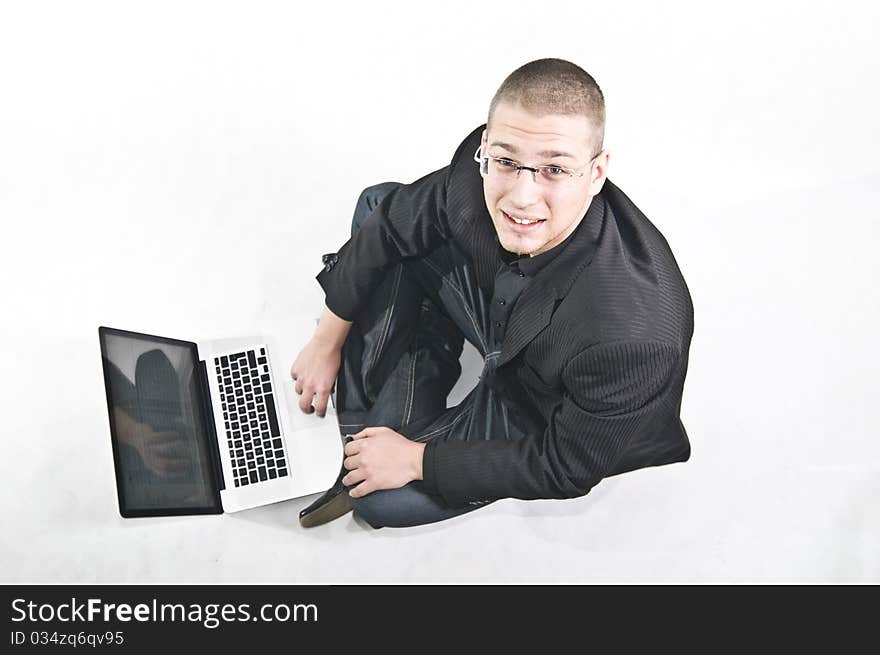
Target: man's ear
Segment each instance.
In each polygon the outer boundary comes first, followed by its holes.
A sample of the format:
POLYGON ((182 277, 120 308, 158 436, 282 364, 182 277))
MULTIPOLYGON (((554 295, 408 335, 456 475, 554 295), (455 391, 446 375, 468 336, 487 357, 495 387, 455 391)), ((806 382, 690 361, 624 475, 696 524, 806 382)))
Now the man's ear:
POLYGON ((600 192, 607 177, 610 158, 610 151, 604 150, 597 158, 592 171, 590 183, 590 195, 593 196, 600 192))

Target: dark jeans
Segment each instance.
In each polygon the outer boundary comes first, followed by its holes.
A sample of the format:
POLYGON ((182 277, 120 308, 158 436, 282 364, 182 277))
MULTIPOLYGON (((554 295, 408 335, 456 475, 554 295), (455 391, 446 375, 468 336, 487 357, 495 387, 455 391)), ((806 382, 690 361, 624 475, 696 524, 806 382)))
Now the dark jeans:
MULTIPOLYGON (((387 426, 415 441, 444 440, 519 439, 527 433, 526 420, 496 394, 492 382, 498 351, 490 351, 489 299, 478 285, 469 257, 451 240, 421 259, 404 261, 390 271, 363 311, 354 317, 352 329, 344 346, 342 363, 337 381, 337 409, 342 434, 353 434, 366 427, 387 426), (462 373, 459 361, 465 338, 484 356, 484 367, 478 383, 458 406, 446 408, 446 398, 462 373)), ((441 521, 487 505, 491 500, 477 500, 461 507, 449 507, 440 496, 427 492, 420 480, 396 489, 375 491, 363 497, 351 499, 354 512, 374 527, 406 527, 441 521)), ((389 182, 366 188, 358 199, 352 225, 352 236, 358 231, 363 220, 398 183, 389 182)))

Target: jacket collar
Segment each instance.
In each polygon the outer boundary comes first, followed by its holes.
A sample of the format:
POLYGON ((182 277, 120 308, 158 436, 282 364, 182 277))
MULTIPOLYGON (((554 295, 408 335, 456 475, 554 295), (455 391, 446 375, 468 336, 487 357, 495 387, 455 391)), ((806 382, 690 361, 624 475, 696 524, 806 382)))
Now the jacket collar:
POLYGON ((525 289, 514 307, 507 330, 498 365, 503 365, 511 360, 547 326, 558 301, 568 294, 575 281, 591 263, 598 243, 606 224, 607 208, 604 196, 601 191, 594 198, 571 240, 561 252, 539 272, 532 283, 525 289))

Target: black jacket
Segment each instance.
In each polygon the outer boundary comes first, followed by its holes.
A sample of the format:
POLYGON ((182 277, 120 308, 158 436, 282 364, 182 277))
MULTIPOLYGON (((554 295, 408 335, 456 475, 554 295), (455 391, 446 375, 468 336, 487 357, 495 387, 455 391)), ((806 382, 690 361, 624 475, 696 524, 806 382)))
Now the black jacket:
MULTIPOLYGON (((584 495, 604 477, 644 467, 687 461, 691 447, 679 415, 693 325, 693 308, 688 289, 665 238, 623 192, 607 179, 569 243, 531 282, 514 306, 498 363, 497 380, 541 429, 517 442, 504 440, 428 442, 423 462, 424 484, 454 506, 477 500, 504 498, 566 498, 584 495)), ((479 284, 490 294, 501 261, 495 229, 485 203, 478 166, 472 159, 485 126, 479 127, 462 142, 448 166, 391 192, 364 222, 359 232, 339 250, 336 264, 318 275, 330 310, 349 321, 389 270, 401 259, 424 255, 444 239, 453 239, 471 254, 479 284)))

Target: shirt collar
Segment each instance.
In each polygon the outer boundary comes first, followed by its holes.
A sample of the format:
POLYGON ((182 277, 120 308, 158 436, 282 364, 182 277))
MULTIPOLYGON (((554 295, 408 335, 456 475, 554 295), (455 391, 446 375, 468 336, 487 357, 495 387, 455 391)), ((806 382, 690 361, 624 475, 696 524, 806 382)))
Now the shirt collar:
POLYGON ((501 245, 496 236, 496 242, 502 259, 506 264, 519 270, 529 277, 533 277, 560 253, 571 241, 582 225, 585 221, 583 218, 573 232, 564 240, 552 248, 538 255, 531 257, 527 255, 523 256, 504 250, 501 245))

